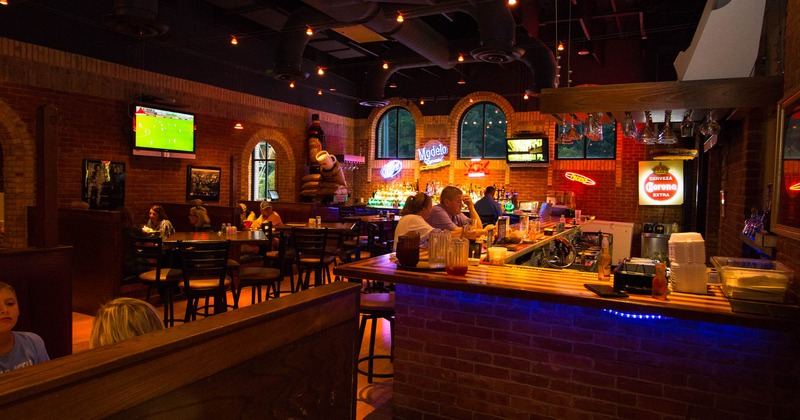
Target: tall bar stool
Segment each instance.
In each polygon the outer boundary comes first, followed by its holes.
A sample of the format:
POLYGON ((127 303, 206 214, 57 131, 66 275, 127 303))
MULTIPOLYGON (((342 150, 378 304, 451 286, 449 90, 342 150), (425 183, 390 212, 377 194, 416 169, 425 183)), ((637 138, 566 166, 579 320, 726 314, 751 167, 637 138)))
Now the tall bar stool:
POLYGON ((370 332, 370 342, 367 356, 362 357, 358 359, 357 369, 359 373, 367 376, 368 383, 372 383, 374 378, 389 378, 393 376, 393 373, 374 373, 374 361, 378 359, 386 359, 393 361, 394 326, 395 304, 395 294, 393 293, 374 293, 362 294, 360 300, 360 310, 361 318, 360 329, 361 337, 360 344, 363 344, 364 335, 366 330, 367 322, 371 321, 370 332), (381 318, 389 321, 390 328, 391 346, 390 354, 375 354, 375 344, 377 325, 381 318), (362 362, 367 362, 367 369, 363 370, 360 366, 362 362))

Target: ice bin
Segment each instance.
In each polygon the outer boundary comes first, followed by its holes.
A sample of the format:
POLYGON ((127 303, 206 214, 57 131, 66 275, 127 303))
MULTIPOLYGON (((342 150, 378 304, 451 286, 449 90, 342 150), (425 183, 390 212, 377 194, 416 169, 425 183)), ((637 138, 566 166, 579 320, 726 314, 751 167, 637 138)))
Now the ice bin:
POLYGON ((718 271, 723 292, 726 297, 732 299, 740 299, 779 303, 791 302, 790 295, 786 292, 793 280, 794 272, 778 261, 713 256, 710 260, 718 271))

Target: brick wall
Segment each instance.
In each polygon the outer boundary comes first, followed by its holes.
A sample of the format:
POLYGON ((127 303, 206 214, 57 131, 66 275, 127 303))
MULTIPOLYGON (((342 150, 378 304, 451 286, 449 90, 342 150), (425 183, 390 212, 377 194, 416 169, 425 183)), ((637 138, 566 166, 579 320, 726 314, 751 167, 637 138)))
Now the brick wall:
POLYGON ((800 366, 796 357, 800 348, 795 334, 674 319, 645 320, 625 318, 595 309, 400 285, 397 286, 393 401, 395 418, 480 418, 484 419, 549 418, 632 418, 640 419, 687 418, 797 418, 800 414, 800 366))

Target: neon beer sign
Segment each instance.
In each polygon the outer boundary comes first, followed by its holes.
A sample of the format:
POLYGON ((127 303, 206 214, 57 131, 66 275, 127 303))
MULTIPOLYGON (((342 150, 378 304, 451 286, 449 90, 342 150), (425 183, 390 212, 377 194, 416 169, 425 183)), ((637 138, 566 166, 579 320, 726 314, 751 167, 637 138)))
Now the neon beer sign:
POLYGON ((591 186, 596 185, 596 182, 592 179, 584 175, 572 172, 566 172, 565 177, 569 180, 581 183, 585 185, 591 186))
POLYGON ((388 162, 381 167, 380 172, 382 178, 386 179, 390 179, 395 177, 399 175, 402 170, 402 162, 399 160, 393 160, 388 162))
POLYGON ((417 150, 419 159, 425 166, 430 166, 442 163, 449 152, 449 148, 436 139, 428 142, 421 148, 417 150))

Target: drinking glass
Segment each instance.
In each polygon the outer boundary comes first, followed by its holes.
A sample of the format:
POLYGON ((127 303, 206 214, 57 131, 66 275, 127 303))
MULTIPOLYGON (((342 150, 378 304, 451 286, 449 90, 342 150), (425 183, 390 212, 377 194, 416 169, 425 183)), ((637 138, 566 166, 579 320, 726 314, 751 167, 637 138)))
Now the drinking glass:
POLYGON ((447 254, 445 268, 448 275, 462 276, 465 275, 468 269, 468 263, 469 241, 461 238, 453 238, 450 242, 449 246, 450 248, 447 254))
POLYGON ((625 118, 621 126, 624 138, 638 142, 638 130, 635 119, 633 118, 631 113, 626 111, 625 114, 625 118))
POLYGON ((718 135, 721 130, 721 126, 714 120, 714 111, 713 109, 709 111, 706 121, 700 126, 700 132, 705 136, 710 137, 718 135))
POLYGON ((651 127, 652 125, 652 119, 650 111, 646 111, 646 122, 644 126, 640 131, 638 137, 638 143, 649 144, 653 144, 657 141, 657 137, 651 127))
POLYGON ((658 136, 657 143, 660 144, 674 144, 677 142, 677 138, 672 130, 670 126, 671 110, 665 110, 665 118, 664 127, 658 136))
POLYGON ((440 268, 445 267, 448 250, 450 243, 450 231, 446 230, 444 231, 436 229, 429 233, 428 243, 429 241, 429 264, 430 268, 440 268))
POLYGON ((681 137, 694 137, 694 124, 691 118, 691 110, 687 110, 685 114, 680 126, 680 133, 681 137))
POLYGON ((410 267, 414 267, 418 264, 420 255, 420 236, 416 231, 412 231, 404 235, 399 236, 397 244, 396 255, 398 262, 402 265, 410 267))

